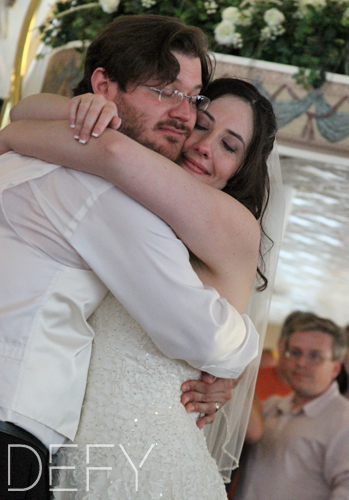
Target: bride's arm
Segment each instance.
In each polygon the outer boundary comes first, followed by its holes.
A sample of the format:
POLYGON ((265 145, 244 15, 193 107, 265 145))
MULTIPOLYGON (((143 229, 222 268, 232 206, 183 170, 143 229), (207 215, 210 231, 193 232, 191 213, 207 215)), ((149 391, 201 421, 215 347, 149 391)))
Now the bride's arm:
POLYGON ((44 160, 102 176, 165 220, 177 235, 204 264, 198 272, 205 284, 214 286, 219 292, 241 312, 245 307, 255 278, 259 245, 259 225, 248 210, 233 198, 218 190, 202 183, 164 157, 142 146, 124 135, 109 129, 98 139, 92 138, 87 145, 82 145, 71 139, 71 133, 67 122, 30 120, 16 122, 0 132, 10 148, 22 154, 39 157, 44 160))
POLYGON ((54 94, 44 93, 31 95, 23 99, 10 110, 10 117, 12 122, 23 119, 62 120, 68 120, 71 128, 74 129, 74 138, 79 139, 84 143, 88 141, 91 135, 98 136, 102 134, 107 127, 117 130, 121 124, 121 120, 118 116, 116 105, 111 101, 106 100, 102 95, 89 93, 76 96, 72 99, 54 94))
POLYGON ((59 95, 47 93, 42 93, 40 94, 34 94, 23 99, 10 110, 10 114, 11 122, 26 118, 36 119, 57 120, 64 120, 68 118, 68 111, 70 99, 59 95))

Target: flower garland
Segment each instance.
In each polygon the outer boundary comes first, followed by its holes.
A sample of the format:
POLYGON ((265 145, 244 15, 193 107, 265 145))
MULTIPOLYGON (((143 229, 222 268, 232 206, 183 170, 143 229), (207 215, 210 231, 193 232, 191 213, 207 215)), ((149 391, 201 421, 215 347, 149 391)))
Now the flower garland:
POLYGON ((349 74, 349 0, 172 0, 100 0, 96 3, 85 0, 68 0, 57 2, 54 7, 54 15, 40 30, 45 44, 54 47, 62 46, 72 40, 91 41, 103 27, 120 15, 139 14, 147 13, 177 17, 187 24, 200 27, 208 35, 211 47, 214 51, 297 66, 299 70, 296 76, 297 81, 307 87, 311 86, 315 88, 321 86, 326 78, 326 72, 349 74))
POLYGON ((249 57, 298 66, 300 70, 296 76, 297 81, 305 86, 320 87, 326 79, 326 72, 335 72, 349 74, 349 0, 273 0, 269 1, 261 0, 245 0, 237 6, 230 6, 222 10, 221 21, 216 27, 214 31, 215 40, 223 47, 224 52, 238 50, 241 56, 249 57))

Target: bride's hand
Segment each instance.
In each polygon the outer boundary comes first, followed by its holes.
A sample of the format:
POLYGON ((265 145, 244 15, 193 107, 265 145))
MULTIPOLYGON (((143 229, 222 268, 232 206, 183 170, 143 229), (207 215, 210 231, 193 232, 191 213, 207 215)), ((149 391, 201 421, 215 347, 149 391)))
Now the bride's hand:
POLYGON ((68 116, 70 127, 74 129, 74 138, 83 144, 87 143, 91 136, 98 137, 104 132, 107 127, 117 130, 120 126, 121 120, 118 116, 117 108, 114 102, 106 99, 101 95, 89 93, 74 97, 69 103, 68 116))
POLYGON ((181 389, 183 393, 181 396, 181 401, 188 413, 195 412, 203 415, 197 421, 197 426, 201 429, 207 424, 212 423, 216 417, 217 407, 216 402, 220 409, 225 403, 231 399, 231 391, 237 384, 239 379, 237 380, 218 378, 212 376, 206 373, 202 373, 202 380, 190 380, 181 385, 181 389))
POLYGON ((0 133, 0 155, 2 155, 12 150, 9 146, 7 141, 6 138, 7 133, 10 126, 10 125, 1 130, 0 133))

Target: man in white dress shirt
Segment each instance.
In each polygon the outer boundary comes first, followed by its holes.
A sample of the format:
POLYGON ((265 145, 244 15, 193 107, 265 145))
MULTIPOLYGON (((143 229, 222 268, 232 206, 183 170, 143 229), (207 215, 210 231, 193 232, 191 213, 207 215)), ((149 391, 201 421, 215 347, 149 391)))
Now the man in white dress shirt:
POLYGON ((272 396, 263 403, 263 411, 258 420, 256 406, 254 414, 254 428, 265 426, 264 432, 258 442, 250 446, 245 467, 234 498, 240 500, 344 500, 349 498, 349 402, 340 394, 336 380, 346 351, 346 339, 343 331, 330 320, 318 317, 311 313, 303 313, 301 317, 288 325, 284 330, 284 338, 286 345, 286 375, 293 392, 286 397, 272 396))
MULTIPOLYGON (((109 289, 148 333, 156 345, 169 357, 184 360, 203 371, 210 366, 210 372, 219 377, 236 378, 257 352, 258 337, 252 325, 212 289, 204 288, 189 264, 187 250, 165 223, 102 179, 8 152, 0 161, 0 231, 2 255, 0 266, 0 443, 6 451, 12 443, 10 468, 7 472, 7 454, 2 456, 1 498, 39 500, 48 498, 48 477, 36 469, 47 459, 45 447, 73 440, 77 429, 86 382, 93 333, 86 322, 109 289), (160 293, 164 289, 172 291, 170 300, 160 293), (235 336, 228 335, 234 328, 235 336)), ((178 21, 169 18, 136 16, 119 19, 91 44, 86 61, 84 78, 77 92, 91 91, 103 94, 110 81, 121 97, 117 104, 125 133, 172 159, 177 158, 184 141, 194 126, 197 106, 205 100, 197 94, 210 77, 211 69, 202 32, 194 28, 183 27, 178 21), (144 85, 155 73, 158 82, 172 82, 176 91, 168 102, 154 102, 154 90, 144 85), (137 82, 136 88, 129 92, 130 82, 137 82)))

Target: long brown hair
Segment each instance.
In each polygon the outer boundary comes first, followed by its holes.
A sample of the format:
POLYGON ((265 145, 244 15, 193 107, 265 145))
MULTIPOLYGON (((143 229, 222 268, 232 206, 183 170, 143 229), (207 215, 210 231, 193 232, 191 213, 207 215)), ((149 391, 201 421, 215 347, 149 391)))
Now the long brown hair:
MULTIPOLYGON (((226 95, 233 95, 243 100, 249 104, 253 112, 253 135, 243 160, 238 170, 228 182, 223 191, 232 196, 243 204, 259 221, 262 233, 270 242, 271 247, 273 243, 263 229, 263 215, 269 199, 270 187, 267 163, 268 157, 272 150, 277 130, 276 118, 271 103, 257 90, 255 86, 243 80, 234 78, 218 78, 208 85, 202 92, 212 101, 226 95)), ((264 261, 260 249, 260 266, 256 270, 263 284, 257 290, 265 290, 268 281, 264 274, 264 261)))

